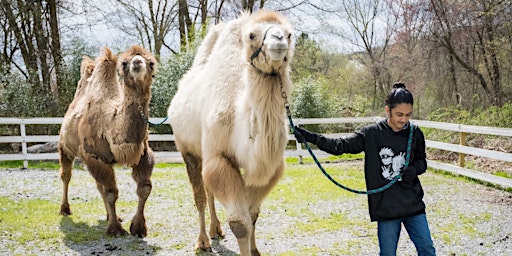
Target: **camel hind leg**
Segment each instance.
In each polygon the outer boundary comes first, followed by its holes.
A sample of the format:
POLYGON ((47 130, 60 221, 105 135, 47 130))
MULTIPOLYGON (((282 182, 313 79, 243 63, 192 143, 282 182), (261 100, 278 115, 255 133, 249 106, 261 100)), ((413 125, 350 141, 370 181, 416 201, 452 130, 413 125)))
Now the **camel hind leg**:
POLYGON ((215 239, 220 239, 225 237, 225 235, 221 227, 221 225, 216 213, 215 203, 213 194, 211 192, 207 191, 208 201, 208 205, 210 213, 210 227, 209 232, 210 238, 215 239))
POLYGON ((147 230, 146 221, 144 216, 144 212, 145 204, 151 192, 152 188, 152 183, 150 179, 152 172, 154 164, 154 155, 151 149, 147 148, 145 151, 138 164, 133 166, 132 178, 136 181, 137 185, 137 194, 139 198, 138 206, 137 211, 132 220, 130 227, 130 234, 136 237, 142 238, 147 236, 147 230))
POLYGON ((201 175, 202 167, 201 158, 193 154, 189 153, 183 153, 182 155, 185 162, 188 176, 193 189, 194 199, 199 218, 199 233, 195 247, 196 250, 199 249, 206 251, 212 251, 211 246, 208 235, 206 234, 205 219, 205 210, 207 202, 207 198, 201 175))
POLYGON ((69 185, 72 175, 72 168, 74 160, 74 156, 70 156, 64 153, 63 150, 59 150, 60 158, 59 157, 60 167, 60 177, 63 183, 63 193, 60 210, 60 214, 65 216, 70 215, 72 214, 69 203, 68 198, 68 191, 69 185))

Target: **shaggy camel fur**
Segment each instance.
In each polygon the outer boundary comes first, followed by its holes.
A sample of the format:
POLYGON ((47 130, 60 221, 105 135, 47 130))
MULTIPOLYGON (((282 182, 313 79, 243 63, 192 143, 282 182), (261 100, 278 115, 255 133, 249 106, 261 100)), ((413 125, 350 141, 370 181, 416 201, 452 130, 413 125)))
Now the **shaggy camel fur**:
POLYGON ((68 199, 68 188, 72 173, 72 167, 75 157, 80 157, 95 180, 106 207, 108 224, 106 234, 115 236, 128 234, 121 224, 116 212, 115 204, 118 197, 118 192, 113 165, 118 164, 131 166, 133 170, 132 175, 137 184, 137 193, 139 200, 137 211, 132 220, 130 232, 133 236, 144 237, 148 234, 144 214, 145 203, 152 189, 151 177, 154 161, 153 153, 148 144, 148 125, 146 121, 148 116, 152 79, 156 69, 157 61, 150 52, 138 46, 133 46, 118 57, 112 54, 111 49, 105 48, 103 54, 94 61, 88 58, 83 59, 81 69, 81 78, 78 84, 74 100, 70 105, 64 119, 60 132, 59 150, 61 167, 60 173, 63 184, 63 195, 60 213, 64 215, 71 215, 68 199))
POLYGON ((292 28, 284 16, 272 11, 260 11, 253 14, 243 13, 235 20, 213 27, 209 32, 199 48, 192 67, 180 81, 178 90, 169 107, 168 113, 176 140, 176 146, 183 156, 193 189, 196 206, 199 213, 200 231, 196 247, 205 250, 211 250, 211 244, 205 230, 205 219, 204 214, 207 202, 210 209, 211 220, 209 234, 214 239, 224 235, 215 212, 213 195, 226 207, 229 226, 237 238, 241 255, 259 255, 254 236, 255 226, 262 201, 282 176, 285 167, 284 153, 287 142, 287 131, 285 119, 286 95, 290 95, 291 87, 289 68, 294 49, 294 43, 292 39, 292 28))

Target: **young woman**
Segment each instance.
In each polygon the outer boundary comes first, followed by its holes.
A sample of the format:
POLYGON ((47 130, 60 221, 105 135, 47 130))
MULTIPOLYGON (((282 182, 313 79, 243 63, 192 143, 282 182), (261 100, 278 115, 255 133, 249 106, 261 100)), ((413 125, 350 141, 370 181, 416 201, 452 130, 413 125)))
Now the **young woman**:
POLYGON ((338 155, 345 153, 365 153, 364 167, 366 186, 368 190, 379 188, 387 184, 399 174, 401 174, 399 181, 383 192, 368 195, 369 212, 371 220, 378 222, 378 235, 380 251, 380 255, 395 255, 402 225, 403 224, 416 248, 419 255, 435 255, 435 250, 431 237, 426 216, 425 205, 422 199, 424 194, 418 175, 424 174, 427 168, 424 135, 418 127, 413 126, 412 144, 409 163, 408 167, 404 169, 410 130, 409 123, 413 110, 413 95, 406 89, 404 84, 399 82, 394 84, 385 101, 385 110, 387 118, 375 124, 369 125, 347 137, 331 139, 295 126, 294 135, 301 144, 305 141, 315 144, 320 149, 331 154, 338 155))

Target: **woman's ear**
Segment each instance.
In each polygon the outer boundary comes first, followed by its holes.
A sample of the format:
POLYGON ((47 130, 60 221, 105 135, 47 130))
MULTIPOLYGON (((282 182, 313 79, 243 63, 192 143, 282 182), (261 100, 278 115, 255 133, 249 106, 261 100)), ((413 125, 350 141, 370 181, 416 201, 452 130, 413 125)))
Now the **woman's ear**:
POLYGON ((387 117, 390 117, 390 110, 389 106, 385 106, 385 110, 387 117))

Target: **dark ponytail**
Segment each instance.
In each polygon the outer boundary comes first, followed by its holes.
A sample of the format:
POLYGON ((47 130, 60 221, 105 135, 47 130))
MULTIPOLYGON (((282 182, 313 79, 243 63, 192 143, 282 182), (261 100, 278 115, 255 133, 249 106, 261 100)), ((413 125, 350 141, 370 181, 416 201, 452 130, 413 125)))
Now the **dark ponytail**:
POLYGON ((392 109, 397 105, 402 103, 409 104, 413 105, 414 102, 412 94, 405 88, 405 84, 401 82, 397 82, 393 84, 393 88, 392 89, 386 98, 385 103, 385 105, 392 109))

